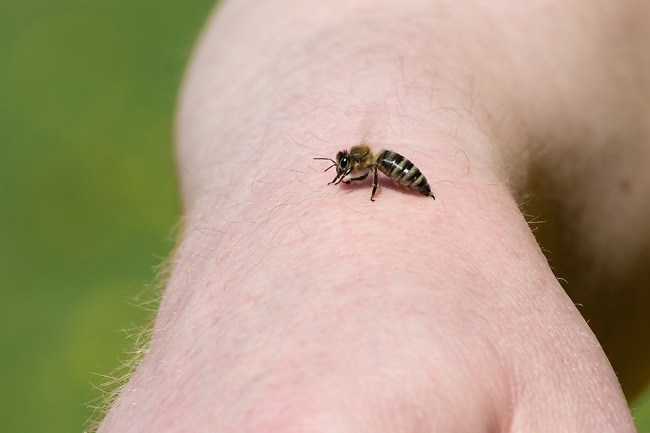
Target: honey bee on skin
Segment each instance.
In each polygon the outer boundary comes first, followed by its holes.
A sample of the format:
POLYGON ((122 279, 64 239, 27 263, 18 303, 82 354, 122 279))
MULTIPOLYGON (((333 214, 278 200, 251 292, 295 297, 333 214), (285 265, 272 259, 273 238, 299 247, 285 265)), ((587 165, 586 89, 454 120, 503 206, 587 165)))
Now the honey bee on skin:
POLYGON ((329 158, 313 158, 320 160, 328 160, 333 163, 327 170, 336 167, 337 174, 333 181, 327 184, 336 185, 341 182, 348 184, 366 179, 370 172, 373 172, 373 186, 371 196, 371 201, 375 201, 375 195, 379 185, 378 171, 393 179, 396 183, 417 193, 435 198, 425 177, 418 168, 406 158, 395 152, 388 150, 382 150, 375 156, 368 145, 362 144, 337 153, 336 160, 329 158))

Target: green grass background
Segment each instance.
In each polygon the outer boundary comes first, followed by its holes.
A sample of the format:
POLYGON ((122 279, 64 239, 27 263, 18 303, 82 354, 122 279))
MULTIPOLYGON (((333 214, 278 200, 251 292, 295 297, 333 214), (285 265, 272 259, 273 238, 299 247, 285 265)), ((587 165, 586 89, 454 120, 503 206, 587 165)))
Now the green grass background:
MULTIPOLYGON (((174 106, 183 70, 201 27, 215 1, 211 0, 184 2, 165 0, 4 0, 0 14, 0 382, 0 432, 81 432, 91 412, 85 404, 101 395, 93 384, 103 383, 101 375, 111 373, 132 343, 126 330, 145 322, 150 314, 130 303, 155 279, 155 267, 167 255, 173 243, 173 228, 180 213, 171 147, 174 106)), ((641 432, 650 432, 650 394, 633 403, 641 432)))

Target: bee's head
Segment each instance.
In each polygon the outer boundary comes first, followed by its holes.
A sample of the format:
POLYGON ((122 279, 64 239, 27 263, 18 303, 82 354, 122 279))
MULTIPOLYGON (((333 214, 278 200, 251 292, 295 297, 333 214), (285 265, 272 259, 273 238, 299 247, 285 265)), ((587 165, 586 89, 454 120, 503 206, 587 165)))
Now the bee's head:
POLYGON ((342 150, 344 151, 339 151, 336 156, 337 172, 341 173, 342 171, 343 173, 347 172, 350 167, 350 158, 349 154, 347 150, 342 150))
POLYGON ((336 167, 337 174, 333 181, 328 184, 337 184, 342 181, 345 176, 350 174, 353 170, 352 165, 350 158, 349 152, 346 150, 337 152, 336 159, 317 157, 313 159, 322 160, 328 160, 332 162, 332 165, 325 170, 326 171, 334 167, 336 167))

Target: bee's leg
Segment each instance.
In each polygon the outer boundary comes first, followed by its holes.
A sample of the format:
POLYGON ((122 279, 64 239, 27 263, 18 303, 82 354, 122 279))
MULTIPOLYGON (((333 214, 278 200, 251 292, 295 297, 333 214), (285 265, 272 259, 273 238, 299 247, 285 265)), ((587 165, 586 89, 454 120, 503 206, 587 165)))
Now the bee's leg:
POLYGON ((352 168, 349 168, 347 171, 341 174, 341 175, 337 182, 335 177, 335 180, 334 185, 337 185, 342 181, 346 183, 348 182, 342 180, 352 172, 352 168))
POLYGON ((337 173, 336 177, 332 180, 334 181, 329 182, 328 185, 334 184, 335 185, 339 183, 341 181, 338 179, 342 179, 344 176, 344 174, 342 173, 337 173))
POLYGON ((371 201, 375 201, 375 199, 374 198, 379 184, 378 177, 377 167, 374 168, 373 189, 372 187, 371 201))
POLYGON ((344 180, 343 182, 347 184, 351 184, 354 181, 358 181, 363 180, 367 178, 369 173, 368 172, 363 175, 355 178, 352 178, 348 180, 344 180))

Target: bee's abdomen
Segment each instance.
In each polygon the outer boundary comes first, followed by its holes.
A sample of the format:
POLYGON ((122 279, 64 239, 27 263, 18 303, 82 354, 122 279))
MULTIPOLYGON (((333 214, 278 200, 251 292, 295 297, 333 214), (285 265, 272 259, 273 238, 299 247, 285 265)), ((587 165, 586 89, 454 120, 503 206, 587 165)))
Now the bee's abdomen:
POLYGON ((425 177, 417 167, 406 158, 399 154, 389 150, 382 150, 377 158, 378 169, 387 176, 391 178, 399 184, 419 193, 427 196, 431 196, 431 189, 425 177))

